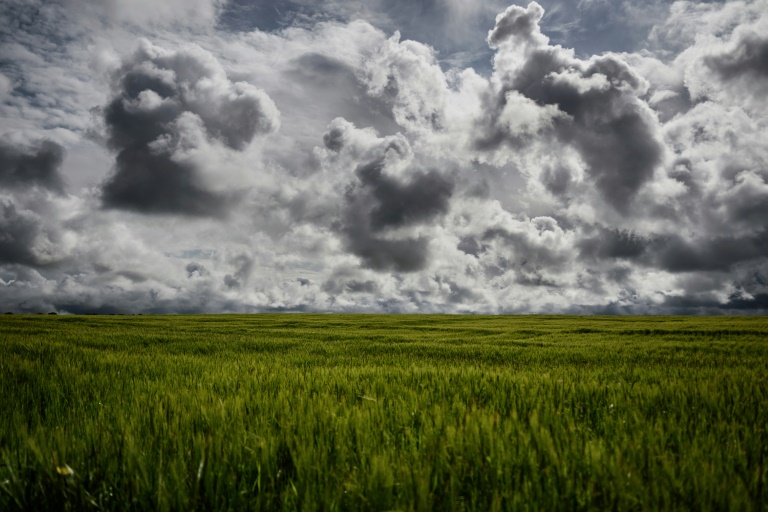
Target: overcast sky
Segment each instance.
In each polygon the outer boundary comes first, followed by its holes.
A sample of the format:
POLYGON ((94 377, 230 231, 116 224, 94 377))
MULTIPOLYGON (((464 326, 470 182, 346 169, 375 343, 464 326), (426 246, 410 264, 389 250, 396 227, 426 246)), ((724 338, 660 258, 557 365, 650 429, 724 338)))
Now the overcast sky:
POLYGON ((0 312, 155 313, 297 311, 461 313, 764 314, 768 311, 768 0, 694 2, 658 0, 549 0, 516 6, 493 0, 0 0, 0 312))

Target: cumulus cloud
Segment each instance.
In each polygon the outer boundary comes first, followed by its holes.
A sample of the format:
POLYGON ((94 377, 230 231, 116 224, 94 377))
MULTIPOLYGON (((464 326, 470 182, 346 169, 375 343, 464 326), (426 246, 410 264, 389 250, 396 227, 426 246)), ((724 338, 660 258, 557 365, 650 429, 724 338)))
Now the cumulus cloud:
POLYGON ((495 60, 496 89, 487 107, 492 113, 490 126, 480 126, 482 136, 477 143, 479 149, 488 150, 502 144, 520 147, 530 142, 500 114, 509 108, 508 103, 520 103, 520 96, 535 103, 537 108, 529 109, 511 108, 511 119, 521 110, 529 117, 543 119, 534 142, 548 136, 553 139, 546 143, 576 149, 578 161, 556 163, 553 167, 545 168, 542 178, 548 189, 555 194, 565 194, 569 180, 569 167, 579 167, 599 191, 602 199, 620 213, 628 214, 635 196, 663 162, 664 150, 660 135, 660 127, 652 111, 641 98, 648 90, 648 82, 618 55, 606 54, 585 61, 574 57, 573 52, 558 46, 551 46, 547 37, 542 34, 539 25, 544 12, 539 4, 533 2, 525 9, 513 5, 497 17, 496 26, 488 35, 489 44, 498 48, 495 60))
POLYGON ((33 9, 14 1, 6 12, 20 27, 2 50, 6 86, 0 150, 0 305, 13 311, 110 312, 330 311, 544 313, 762 313, 768 296, 768 166, 765 66, 766 1, 695 2, 541 2, 523 6, 458 2, 402 4, 414 21, 378 1, 363 7, 345 0, 314 6, 292 2, 270 29, 229 31, 233 13, 246 11, 217 1, 167 2, 153 20, 136 4, 118 0, 97 4, 61 0, 33 9), (588 24, 603 35, 632 24, 632 33, 611 52, 584 52, 588 24), (472 32, 457 34, 473 51, 463 56, 437 32, 464 18, 472 32), (77 80, 63 85, 51 76, 71 67, 77 80), (637 8, 650 13, 648 22, 628 23, 637 8), (41 35, 48 30, 59 43, 56 50, 41 35), (95 14, 75 21, 85 4, 95 14), (416 22, 420 14, 430 13, 431 23, 416 22), (147 38, 132 54, 138 34, 147 38), (486 46, 476 53, 475 38, 486 46))
POLYGON ((33 247, 39 231, 37 220, 31 212, 18 211, 14 203, 5 200, 0 206, 0 262, 5 263, 18 263, 32 265, 39 263, 33 251, 33 247))
POLYGON ((57 215, 61 212, 57 209, 67 199, 63 196, 64 185, 60 170, 65 151, 62 146, 50 140, 35 140, 28 142, 16 137, 7 136, 0 139, 0 235, 0 263, 44 266, 54 262, 62 256, 59 245, 60 233, 57 215))
POLYGON ((53 268, 70 258, 78 240, 77 234, 68 223, 79 214, 78 207, 79 199, 59 194, 52 194, 47 190, 34 187, 26 190, 14 189, 10 195, 5 191, 0 192, 0 268, 4 264, 29 266, 35 268, 53 268))
POLYGON ((705 61, 708 66, 721 75, 722 79, 727 80, 739 79, 743 78, 760 80, 768 76, 768 38, 751 29, 739 33, 735 38, 735 43, 729 51, 710 56, 705 61))
POLYGON ((19 144, 7 139, 0 139, 0 182, 8 188, 37 186, 60 192, 63 188, 63 182, 60 172, 64 151, 62 146, 52 140, 43 140, 35 141, 30 144, 19 144))
POLYGON ((385 175, 385 162, 380 160, 357 167, 356 174, 359 181, 351 186, 345 198, 348 204, 340 229, 345 236, 351 251, 362 258, 367 266, 379 270, 415 271, 423 269, 426 265, 428 256, 428 239, 424 236, 402 238, 385 236, 387 231, 430 221, 447 210, 453 187, 450 181, 436 172, 416 172, 404 183, 385 175))
POLYGON ((546 45, 549 39, 542 34, 539 25, 545 11, 537 2, 533 2, 525 9, 513 4, 496 17, 496 25, 488 34, 488 42, 493 48, 497 48, 505 43, 517 45, 540 44, 546 45))
POLYGON ((231 82, 214 56, 198 47, 192 46, 176 51, 164 50, 145 41, 134 55, 125 62, 113 75, 113 99, 104 109, 108 146, 117 153, 114 173, 103 185, 104 206, 128 209, 145 213, 175 213, 191 215, 221 215, 237 198, 236 190, 217 190, 216 177, 229 172, 225 167, 212 169, 196 155, 202 147, 219 145, 229 150, 242 151, 256 138, 276 131, 279 126, 279 112, 267 94, 247 82, 231 82))
POLYGON ((429 252, 427 235, 412 232, 411 228, 427 225, 448 211, 454 185, 451 177, 436 170, 420 170, 412 164, 413 152, 407 139, 401 135, 379 138, 370 133, 359 133, 354 125, 342 119, 335 119, 322 139, 330 153, 338 166, 344 158, 351 160, 347 165, 354 165, 354 179, 348 183, 344 195, 344 205, 339 219, 334 227, 342 234, 349 250, 361 258, 365 266, 382 271, 390 270, 406 272, 418 271, 426 266, 429 252))

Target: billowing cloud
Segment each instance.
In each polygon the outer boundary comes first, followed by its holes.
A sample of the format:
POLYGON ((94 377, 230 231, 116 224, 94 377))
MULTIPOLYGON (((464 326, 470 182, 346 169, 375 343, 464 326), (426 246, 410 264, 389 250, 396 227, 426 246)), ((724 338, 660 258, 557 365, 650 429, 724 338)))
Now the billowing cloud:
POLYGON ((212 55, 198 47, 192 46, 172 52, 143 41, 139 50, 114 73, 113 80, 113 99, 104 109, 104 120, 107 130, 107 144, 117 154, 114 174, 103 185, 104 206, 128 209, 145 213, 177 213, 191 215, 220 215, 237 200, 237 190, 218 189, 217 179, 229 171, 224 167, 213 169, 197 154, 208 146, 222 146, 228 150, 243 151, 255 137, 275 132, 279 126, 279 112, 269 97, 262 91, 249 83, 229 81, 222 67, 212 55))
POLYGON ((0 139, 0 182, 7 188, 37 186, 60 192, 64 188, 60 170, 64 154, 62 146, 52 140, 41 140, 28 144, 16 144, 10 140, 0 139))
POLYGON ((26 190, 14 189, 12 195, 4 191, 0 192, 0 264, 23 265, 38 269, 56 266, 70 257, 77 241, 77 235, 67 223, 79 214, 77 207, 77 199, 57 193, 53 194, 47 190, 34 187, 26 190))
POLYGON ((30 265, 36 265, 38 261, 33 250, 33 246, 39 233, 39 228, 36 217, 30 212, 18 211, 13 202, 3 202, 0 206, 0 262, 5 263, 18 263, 30 265))
POLYGON ((63 195, 64 185, 60 170, 64 154, 64 148, 57 143, 46 139, 28 142, 12 137, 0 138, 0 235, 0 264, 17 264, 33 266, 46 266, 58 260, 62 254, 58 244, 60 237, 57 214, 59 203, 66 200, 63 195))
POLYGON ((549 127, 539 130, 535 142, 544 137, 553 137, 548 143, 575 148, 580 162, 570 166, 565 162, 545 169, 542 177, 549 190, 556 194, 564 194, 569 180, 569 167, 580 167, 600 192, 603 199, 620 213, 627 214, 634 198, 644 184, 652 179, 656 168, 663 162, 664 149, 660 137, 660 128, 652 111, 640 97, 647 92, 648 84, 621 56, 608 54, 594 57, 587 61, 575 58, 572 51, 549 44, 548 38, 542 34, 538 24, 543 15, 543 8, 533 1, 526 10, 513 5, 497 17, 496 26, 488 35, 489 44, 498 48, 495 60, 495 77, 498 81, 497 89, 487 108, 493 112, 491 127, 482 127, 478 147, 485 150, 504 143, 520 148, 528 143, 511 125, 503 114, 511 101, 515 102, 508 117, 514 119, 519 108, 515 108, 519 95, 534 102, 539 111, 533 115, 547 120, 549 127), (559 115, 552 115, 548 107, 555 107, 559 115))
POLYGON ((723 80, 745 79, 760 80, 768 76, 768 37, 755 31, 750 30, 741 32, 737 37, 730 51, 710 56, 705 61, 707 65, 721 75, 723 80))
POLYGON ((406 138, 400 135, 382 138, 358 133, 354 125, 342 119, 335 119, 323 138, 326 148, 335 155, 330 156, 338 162, 346 157, 351 159, 354 166, 354 179, 347 185, 344 195, 344 205, 339 219, 334 226, 343 236, 348 249, 363 260, 365 266, 376 270, 410 272, 421 270, 427 265, 429 253, 427 234, 415 232, 411 229, 427 225, 448 211, 454 187, 451 177, 436 170, 420 170, 413 165, 413 152, 406 138), (364 155, 359 163, 355 163, 355 155, 364 155))
POLYGON ((367 266, 379 270, 417 271, 425 267, 428 256, 428 240, 425 236, 391 237, 385 236, 388 231, 430 221, 447 210, 453 187, 452 182, 435 171, 413 173, 404 183, 385 174, 386 164, 383 159, 359 166, 356 170, 358 181, 350 187, 345 199, 348 204, 340 229, 345 236, 351 251, 362 258, 367 266))

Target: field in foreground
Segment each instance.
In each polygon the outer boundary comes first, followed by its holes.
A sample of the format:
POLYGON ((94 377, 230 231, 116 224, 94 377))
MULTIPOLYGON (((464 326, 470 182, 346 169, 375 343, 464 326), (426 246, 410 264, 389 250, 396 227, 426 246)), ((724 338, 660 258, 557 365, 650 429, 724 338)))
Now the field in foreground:
POLYGON ((333 510, 537 510, 622 509, 763 510, 768 499, 766 459, 768 454, 768 318, 375 316, 361 315, 281 315, 152 317, 14 316, 0 316, 0 510, 126 509, 333 510))

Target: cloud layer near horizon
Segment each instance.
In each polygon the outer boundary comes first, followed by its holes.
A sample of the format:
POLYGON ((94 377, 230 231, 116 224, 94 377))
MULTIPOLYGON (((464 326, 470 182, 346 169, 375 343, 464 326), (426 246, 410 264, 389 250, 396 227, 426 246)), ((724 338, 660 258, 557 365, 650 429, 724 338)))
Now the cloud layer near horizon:
POLYGON ((273 2, 281 17, 244 20, 250 4, 244 1, 167 2, 150 17, 141 2, 2 1, 0 56, 0 310, 19 312, 114 312, 137 313, 332 311, 484 313, 767 313, 768 299, 768 3, 764 0, 704 3, 647 1, 651 24, 631 24, 633 3, 580 2, 507 5, 485 0, 468 11, 460 1, 427 2, 410 16, 386 3, 328 2, 323 11, 300 2, 273 2), (612 51, 610 34, 622 28, 637 44, 612 51), (600 43, 583 35, 598 21, 607 37, 600 43), (454 26, 454 39, 438 35, 454 26), (566 10, 577 21, 563 24, 566 10))

